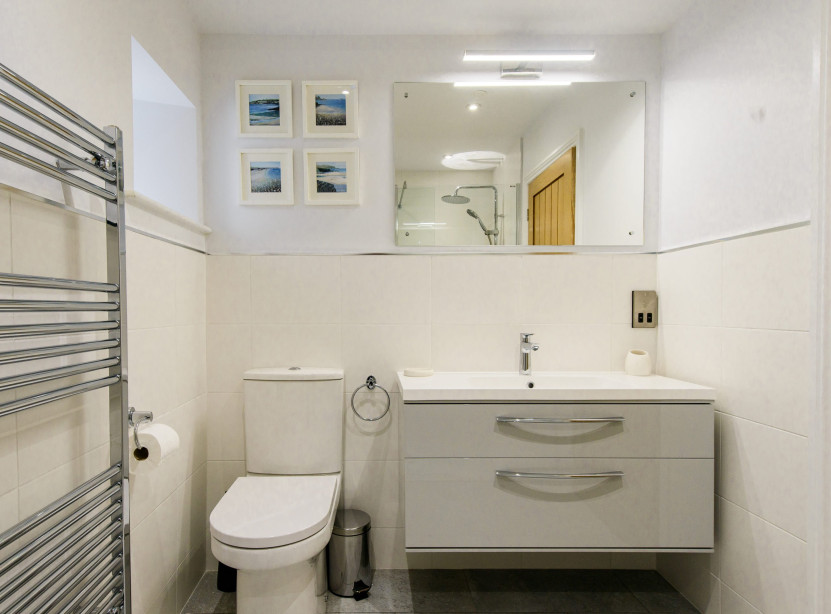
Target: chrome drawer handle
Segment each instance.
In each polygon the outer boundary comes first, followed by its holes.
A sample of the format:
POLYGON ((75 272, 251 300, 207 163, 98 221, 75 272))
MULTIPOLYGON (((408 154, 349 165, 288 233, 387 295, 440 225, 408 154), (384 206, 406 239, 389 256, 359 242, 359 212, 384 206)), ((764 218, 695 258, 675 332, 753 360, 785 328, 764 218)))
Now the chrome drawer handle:
POLYGON ((566 474, 532 473, 530 472, 518 472, 502 470, 495 471, 496 477, 506 478, 561 479, 573 479, 594 478, 598 479, 602 478, 623 477, 625 472, 619 471, 598 472, 592 473, 566 474))
POLYGON ((581 423, 622 423, 626 420, 622 416, 598 418, 528 418, 504 416, 499 416, 495 419, 497 423, 535 423, 558 424, 581 423))

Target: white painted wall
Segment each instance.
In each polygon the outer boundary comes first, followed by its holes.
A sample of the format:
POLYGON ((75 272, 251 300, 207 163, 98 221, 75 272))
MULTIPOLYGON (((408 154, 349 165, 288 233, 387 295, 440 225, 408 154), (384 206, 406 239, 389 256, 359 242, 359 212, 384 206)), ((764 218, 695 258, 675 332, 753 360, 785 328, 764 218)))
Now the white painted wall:
POLYGON ((199 188, 198 116, 195 107, 144 48, 132 38, 133 154, 134 190, 196 222, 201 219, 198 196, 199 188))
POLYGON ((532 125, 524 135, 524 185, 533 179, 532 173, 554 153, 577 137, 576 199, 576 245, 640 245, 644 243, 644 157, 631 154, 643 150, 645 137, 644 86, 640 83, 607 83, 601 87, 593 83, 590 90, 581 89, 577 83, 573 85, 574 95, 568 97, 532 125))
POLYGON ((647 247, 657 243, 657 166, 660 38, 653 36, 452 37, 430 36, 305 37, 301 36, 263 37, 224 35, 202 36, 205 220, 214 230, 209 242, 211 254, 244 253, 360 251, 394 251, 394 171, 392 151, 392 86, 395 81, 452 81, 457 78, 496 77, 495 67, 462 66, 461 58, 465 48, 553 47, 596 48, 596 60, 575 70, 556 74, 577 80, 642 80, 647 82, 647 169, 652 169, 646 180, 647 247), (360 207, 242 207, 238 206, 238 150, 248 147, 289 147, 295 149, 295 202, 302 202, 302 148, 335 146, 359 146, 361 156, 360 207), (359 139, 352 140, 303 139, 301 126, 300 91, 303 79, 358 79, 360 95, 359 139), (238 79, 292 79, 296 137, 291 139, 246 139, 237 137, 234 81, 238 79))
POLYGON ((678 24, 664 36, 661 125, 661 247, 669 248, 807 220, 818 195, 819 86, 818 58, 821 24, 820 0, 798 0, 783 2, 776 0, 699 0, 678 24))

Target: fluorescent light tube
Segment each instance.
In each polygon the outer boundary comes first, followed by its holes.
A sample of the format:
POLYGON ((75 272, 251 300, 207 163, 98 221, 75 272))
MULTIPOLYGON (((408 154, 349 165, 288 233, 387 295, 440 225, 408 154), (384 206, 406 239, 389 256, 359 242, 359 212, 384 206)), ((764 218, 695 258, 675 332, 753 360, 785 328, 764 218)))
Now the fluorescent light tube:
POLYGON ((595 55, 595 50, 587 50, 567 51, 465 51, 463 61, 483 61, 506 62, 514 62, 535 61, 539 62, 552 61, 589 61, 594 59, 595 55))
POLYGON ((507 79, 500 81, 472 81, 454 82, 454 87, 477 87, 481 88, 498 87, 533 87, 556 86, 569 86, 572 82, 564 82, 540 80, 507 79))

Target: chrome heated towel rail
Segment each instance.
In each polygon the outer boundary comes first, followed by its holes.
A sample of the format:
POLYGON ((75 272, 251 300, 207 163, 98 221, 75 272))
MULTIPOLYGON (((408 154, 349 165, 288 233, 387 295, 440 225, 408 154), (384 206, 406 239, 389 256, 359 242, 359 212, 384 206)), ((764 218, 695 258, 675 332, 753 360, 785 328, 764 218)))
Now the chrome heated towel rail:
MULTIPOLYGON (((0 63, 0 157, 104 200, 107 281, 101 282, 0 273, 0 291, 9 286, 0 299, 0 312, 21 313, 11 323, 0 325, 0 341, 13 339, 0 354, 0 418, 105 387, 109 394, 109 467, 66 494, 54 493, 55 500, 0 535, 0 612, 7 614, 89 614, 130 612, 128 437, 127 414, 125 268, 125 243, 122 136, 117 126, 100 129, 0 63), (51 291, 60 291, 60 297, 31 299, 51 291), (58 321, 45 322, 44 313, 58 321), (31 366, 46 359, 47 366, 31 366)), ((46 199, 38 199, 72 212, 77 210, 46 199)))

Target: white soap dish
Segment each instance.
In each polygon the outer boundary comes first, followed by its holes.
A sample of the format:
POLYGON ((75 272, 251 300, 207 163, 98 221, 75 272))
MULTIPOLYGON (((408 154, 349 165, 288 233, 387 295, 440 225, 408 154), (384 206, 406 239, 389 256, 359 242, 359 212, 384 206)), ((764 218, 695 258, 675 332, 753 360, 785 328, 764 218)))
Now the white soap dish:
POLYGON ((427 368, 405 368, 403 371, 403 375, 407 377, 428 377, 433 375, 434 373, 433 369, 427 368))

